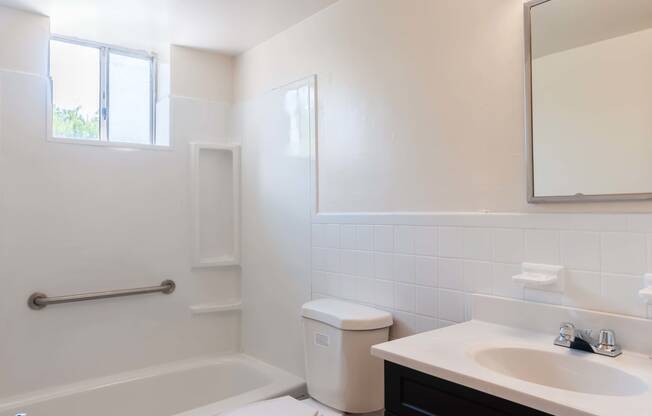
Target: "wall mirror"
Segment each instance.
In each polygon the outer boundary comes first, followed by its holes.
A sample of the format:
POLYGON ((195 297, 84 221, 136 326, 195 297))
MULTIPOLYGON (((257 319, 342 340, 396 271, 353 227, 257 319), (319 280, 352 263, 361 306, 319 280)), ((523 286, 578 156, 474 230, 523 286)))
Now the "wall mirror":
POLYGON ((534 0, 525 4, 526 92, 526 137, 528 165, 528 201, 533 202, 590 201, 652 199, 652 0, 534 0))

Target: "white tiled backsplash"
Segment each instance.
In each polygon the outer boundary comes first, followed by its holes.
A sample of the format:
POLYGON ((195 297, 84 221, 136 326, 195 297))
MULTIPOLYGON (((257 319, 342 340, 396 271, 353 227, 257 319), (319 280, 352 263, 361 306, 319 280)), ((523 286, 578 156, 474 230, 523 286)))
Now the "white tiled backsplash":
POLYGON ((312 297, 336 297, 375 306, 393 312, 396 321, 393 338, 468 320, 470 316, 470 293, 478 293, 643 317, 652 318, 652 308, 643 303, 637 293, 643 286, 643 273, 652 270, 652 215, 642 214, 466 214, 320 214, 314 217, 312 229, 312 297), (520 273, 522 262, 564 265, 566 269, 565 291, 560 293, 524 288, 512 282, 511 276, 520 273))

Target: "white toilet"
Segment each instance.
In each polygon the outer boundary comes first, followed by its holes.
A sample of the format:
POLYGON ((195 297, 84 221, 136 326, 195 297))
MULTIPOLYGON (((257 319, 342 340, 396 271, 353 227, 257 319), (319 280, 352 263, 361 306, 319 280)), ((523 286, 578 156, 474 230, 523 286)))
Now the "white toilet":
POLYGON ((388 340, 389 328, 393 323, 391 314, 373 308, 333 299, 320 299, 303 304, 304 342, 306 374, 306 380, 310 399, 301 401, 288 397, 259 402, 226 414, 230 416, 268 416, 272 415, 297 416, 326 416, 346 414, 362 414, 376 412, 384 408, 384 390, 383 362, 371 356, 370 351, 371 346, 388 340))

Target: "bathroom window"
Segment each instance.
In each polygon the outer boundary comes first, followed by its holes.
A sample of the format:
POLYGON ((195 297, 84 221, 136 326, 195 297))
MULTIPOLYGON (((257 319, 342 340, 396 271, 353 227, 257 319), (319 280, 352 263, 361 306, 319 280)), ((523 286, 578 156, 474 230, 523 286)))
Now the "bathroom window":
POLYGON ((156 58, 151 54, 97 43, 59 37, 52 37, 50 44, 50 75, 52 82, 52 135, 53 139, 74 140, 101 143, 125 143, 143 145, 156 145, 155 124, 156 58))

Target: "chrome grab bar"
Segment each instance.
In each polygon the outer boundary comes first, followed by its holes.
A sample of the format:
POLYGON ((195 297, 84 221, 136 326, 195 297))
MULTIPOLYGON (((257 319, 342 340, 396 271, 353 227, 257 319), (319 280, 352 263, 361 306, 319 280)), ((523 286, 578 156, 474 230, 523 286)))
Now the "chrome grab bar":
POLYGON ((116 290, 68 295, 55 297, 48 297, 46 294, 38 292, 33 293, 28 299, 28 307, 34 310, 39 310, 44 308, 49 305, 84 301, 129 296, 143 294, 156 293, 160 292, 164 294, 172 294, 177 286, 173 280, 165 280, 158 286, 144 287, 140 288, 116 290))

